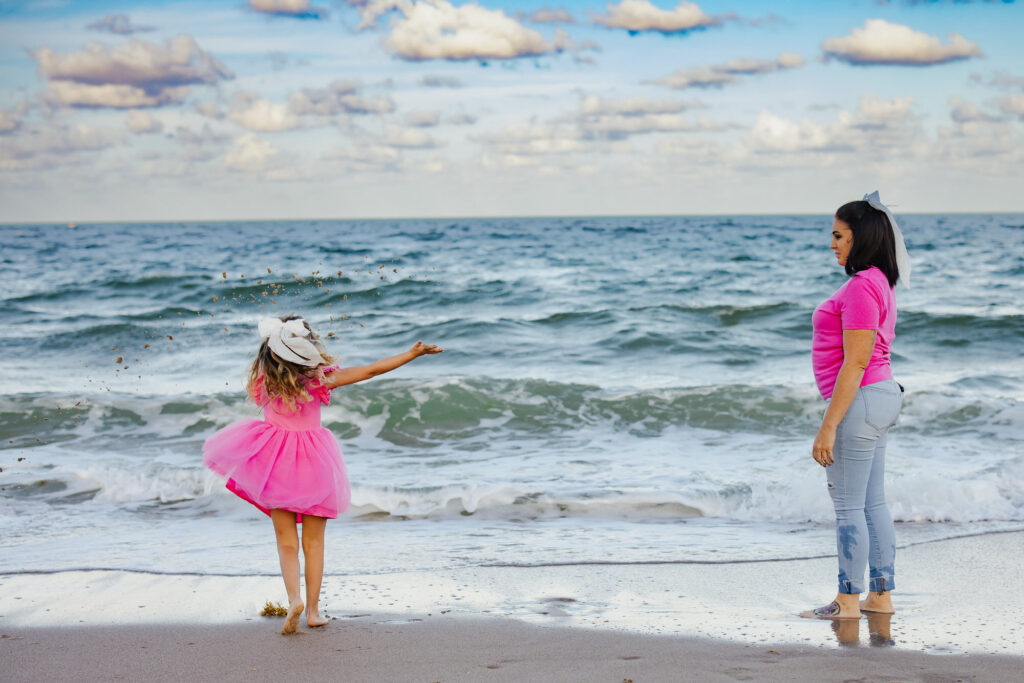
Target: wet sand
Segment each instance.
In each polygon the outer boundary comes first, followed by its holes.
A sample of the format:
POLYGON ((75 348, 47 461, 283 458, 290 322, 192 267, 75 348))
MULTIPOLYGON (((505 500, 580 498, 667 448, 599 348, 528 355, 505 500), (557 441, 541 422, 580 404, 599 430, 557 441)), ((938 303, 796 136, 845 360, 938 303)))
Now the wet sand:
POLYGON ((0 680, 242 680, 268 680, 302 676, 309 680, 477 681, 482 680, 634 681, 720 680, 1007 681, 1024 679, 1023 597, 1003 590, 1006 579, 1024 566, 1024 533, 1004 533, 929 543, 900 550, 895 617, 836 623, 798 619, 797 611, 832 599, 835 560, 828 558, 714 565, 586 565, 547 567, 463 567, 445 571, 326 577, 324 607, 333 620, 326 628, 280 636, 282 620, 256 616, 265 601, 283 598, 279 577, 164 575, 112 571, 0 575, 0 680))
POLYGON ((4 681, 141 680, 267 681, 276 680, 345 681, 607 681, 611 683, 626 681, 824 681, 1020 681, 1022 659, 989 655, 936 656, 887 648, 827 649, 816 647, 749 645, 713 640, 531 625, 509 619, 475 619, 442 615, 419 622, 391 623, 377 615, 332 623, 323 629, 285 637, 263 622, 214 626, 165 625, 24 629, 0 640, 4 681))

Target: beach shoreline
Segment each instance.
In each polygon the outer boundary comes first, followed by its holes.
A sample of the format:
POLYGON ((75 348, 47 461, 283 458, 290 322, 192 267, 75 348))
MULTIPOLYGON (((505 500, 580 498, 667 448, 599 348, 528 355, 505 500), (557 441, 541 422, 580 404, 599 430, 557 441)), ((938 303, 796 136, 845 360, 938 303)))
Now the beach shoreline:
POLYGON ((332 622, 322 631, 301 627, 298 637, 279 636, 281 620, 257 616, 264 602, 284 597, 279 577, 178 575, 104 571, 0 575, 0 649, 8 680, 67 680, 87 674, 89 678, 267 680, 299 671, 312 680, 610 680, 679 680, 683 670, 687 680, 822 680, 823 672, 837 680, 1011 680, 1024 666, 1024 629, 1013 618, 1024 610, 1021 598, 1004 594, 1001 580, 1024 560, 1024 532, 967 537, 912 546, 898 553, 897 616, 839 623, 797 618, 797 611, 831 598, 835 568, 832 558, 717 565, 604 565, 540 567, 461 567, 448 570, 326 576, 322 603, 332 622))

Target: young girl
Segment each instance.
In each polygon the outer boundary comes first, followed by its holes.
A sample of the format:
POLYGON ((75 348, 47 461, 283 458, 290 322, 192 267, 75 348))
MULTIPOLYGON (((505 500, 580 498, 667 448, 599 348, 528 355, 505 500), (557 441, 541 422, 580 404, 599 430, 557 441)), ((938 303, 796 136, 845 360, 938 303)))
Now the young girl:
POLYGON ((211 436, 204 444, 204 465, 228 478, 226 487, 270 516, 275 529, 280 565, 290 605, 282 634, 296 633, 301 613, 307 605, 307 625, 314 628, 328 623, 319 613, 318 602, 322 578, 325 522, 348 509, 350 489, 340 447, 330 430, 320 426, 320 404, 329 405, 331 389, 357 383, 398 368, 422 355, 442 353, 444 349, 418 341, 409 351, 365 366, 338 368, 306 321, 295 315, 261 320, 258 330, 263 340, 250 370, 247 389, 250 398, 264 410, 264 420, 246 419, 231 424, 211 436), (306 604, 301 601, 297 523, 303 523, 301 543, 305 560, 306 604))

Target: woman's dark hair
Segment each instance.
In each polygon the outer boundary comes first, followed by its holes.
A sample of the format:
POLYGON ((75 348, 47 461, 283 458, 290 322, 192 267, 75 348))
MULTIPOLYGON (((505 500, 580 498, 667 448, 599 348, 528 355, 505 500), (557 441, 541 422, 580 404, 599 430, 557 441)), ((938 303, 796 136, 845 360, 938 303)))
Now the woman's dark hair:
POLYGON ((891 287, 895 287, 899 276, 895 253, 895 241, 891 225, 885 212, 875 209, 866 201, 854 201, 843 205, 835 212, 835 217, 849 226, 853 234, 853 243, 845 265, 846 273, 851 276, 872 266, 878 267, 885 275, 891 287))

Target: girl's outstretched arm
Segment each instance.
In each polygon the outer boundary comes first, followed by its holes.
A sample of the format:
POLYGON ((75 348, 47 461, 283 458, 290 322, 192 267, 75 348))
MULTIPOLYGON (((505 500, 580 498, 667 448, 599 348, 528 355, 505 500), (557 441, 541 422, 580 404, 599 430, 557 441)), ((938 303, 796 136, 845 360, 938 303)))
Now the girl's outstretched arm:
POLYGON ((331 388, 360 382, 394 370, 422 355, 443 353, 444 349, 434 345, 424 345, 421 341, 417 341, 415 345, 406 352, 384 359, 375 362, 369 365, 343 368, 334 371, 326 375, 325 387, 331 388))

